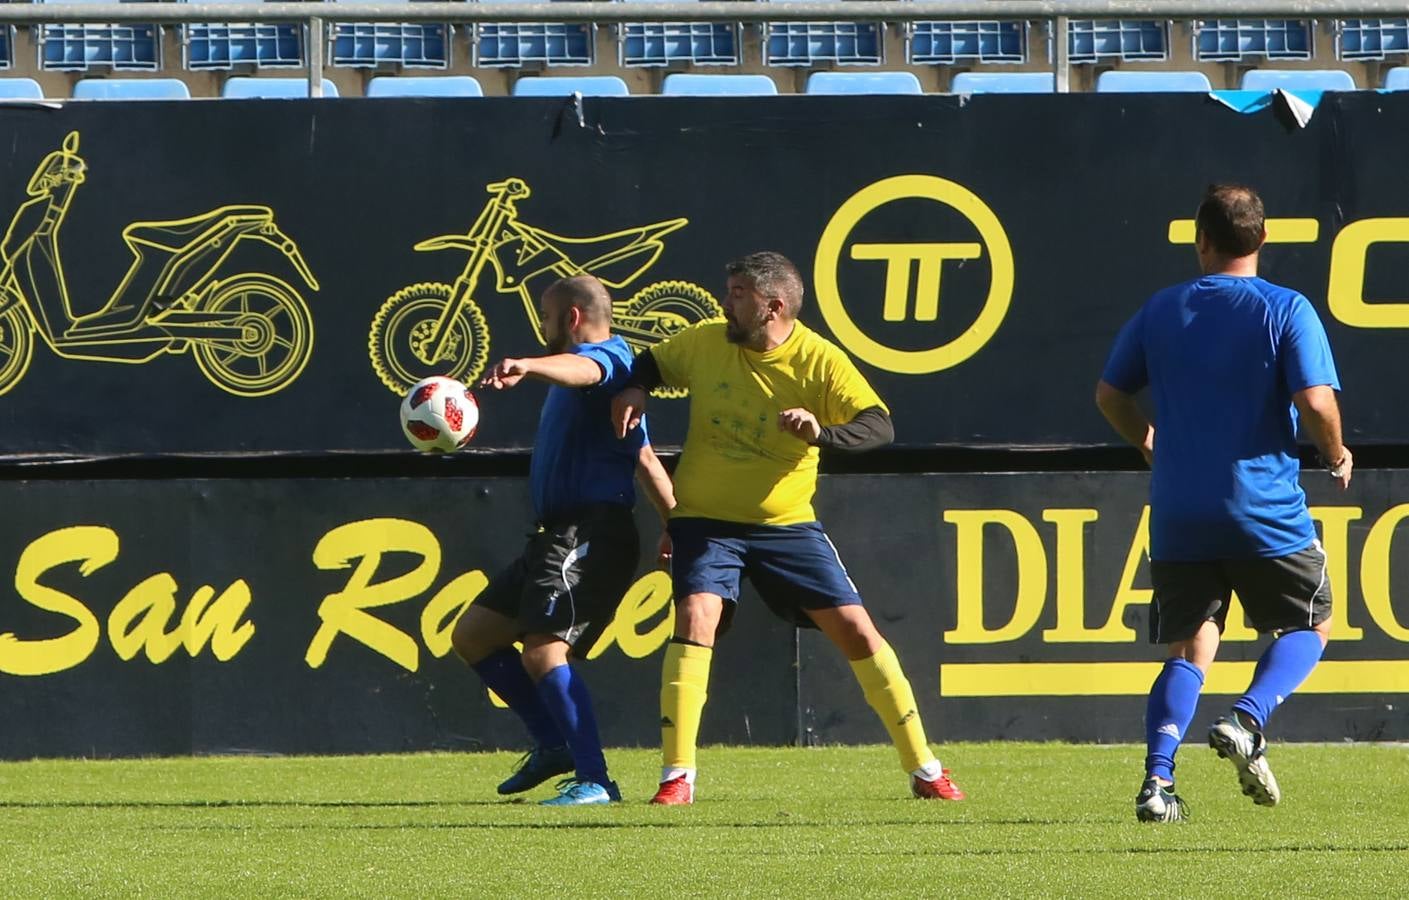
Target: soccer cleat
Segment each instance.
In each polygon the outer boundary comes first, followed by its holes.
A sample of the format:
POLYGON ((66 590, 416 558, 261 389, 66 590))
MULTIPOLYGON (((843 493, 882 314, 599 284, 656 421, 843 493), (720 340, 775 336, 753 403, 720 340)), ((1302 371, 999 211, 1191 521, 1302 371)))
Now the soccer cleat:
POLYGON ((550 806, 602 805, 621 801, 621 795, 615 782, 609 780, 604 784, 572 778, 561 781, 557 786, 559 796, 542 801, 539 805, 550 806))
POLYGON ((566 746, 551 748, 546 748, 539 746, 532 749, 519 760, 512 775, 497 787, 497 792, 501 795, 515 794, 530 790, 553 777, 574 771, 575 766, 570 751, 566 746))
POLYGON ((657 792, 649 803, 656 805, 689 805, 693 803, 694 795, 693 787, 683 775, 660 784, 657 792))
POLYGON ((950 778, 950 770, 944 768, 939 777, 932 780, 926 779, 918 775, 911 775, 910 784, 913 797, 923 799, 937 799, 959 801, 966 799, 966 795, 950 778))
POLYGON ((1177 822, 1186 821, 1189 817, 1189 811, 1184 801, 1173 792, 1173 784, 1162 786, 1156 778, 1147 778, 1137 796, 1135 809, 1137 820, 1141 822, 1177 822))
POLYGON ((1243 793, 1252 798, 1255 804, 1263 806, 1274 806, 1280 801, 1280 791, 1275 778, 1265 758, 1266 742, 1262 733, 1245 728, 1234 715, 1217 718, 1208 735, 1209 745, 1216 751, 1219 757, 1229 759, 1236 768, 1243 793))

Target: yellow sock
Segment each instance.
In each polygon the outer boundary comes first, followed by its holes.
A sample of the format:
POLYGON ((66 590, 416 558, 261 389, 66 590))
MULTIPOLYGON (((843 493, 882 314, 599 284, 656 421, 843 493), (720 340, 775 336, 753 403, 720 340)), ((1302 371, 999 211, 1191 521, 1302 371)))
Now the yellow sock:
POLYGON ((883 722, 899 754, 902 767, 906 772, 912 772, 933 761, 934 757, 928 746, 911 686, 901 668, 898 659, 889 644, 884 644, 878 652, 869 658, 851 661, 851 666, 867 701, 883 722))
POLYGON ((713 648, 671 642, 667 646, 662 673, 661 696, 663 768, 696 769, 696 745, 702 712, 707 696, 707 687, 713 648))

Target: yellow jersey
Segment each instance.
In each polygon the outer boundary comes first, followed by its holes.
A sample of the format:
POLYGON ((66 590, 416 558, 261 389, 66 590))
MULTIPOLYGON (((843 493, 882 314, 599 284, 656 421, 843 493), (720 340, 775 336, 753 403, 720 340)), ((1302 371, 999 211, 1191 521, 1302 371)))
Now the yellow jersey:
POLYGON ((690 390, 690 410, 687 436, 674 477, 677 504, 671 517, 703 517, 748 524, 787 525, 816 520, 811 503, 816 486, 820 449, 779 429, 778 413, 798 406, 811 412, 823 427, 845 424, 866 408, 885 405, 843 351, 799 322, 781 346, 761 353, 725 339, 726 323, 713 320, 694 326, 650 348, 665 384, 690 390))

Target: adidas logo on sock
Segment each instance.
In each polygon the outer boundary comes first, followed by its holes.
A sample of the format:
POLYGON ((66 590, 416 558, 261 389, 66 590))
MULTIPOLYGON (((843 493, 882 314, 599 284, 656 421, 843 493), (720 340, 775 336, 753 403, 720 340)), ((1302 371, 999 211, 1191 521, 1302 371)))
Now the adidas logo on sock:
POLYGON ((916 717, 917 711, 913 709, 908 711, 897 724, 901 727, 916 717))
POLYGON ((1168 735, 1176 740, 1181 739, 1180 731, 1176 723, 1168 723, 1156 729, 1157 733, 1168 735))
POLYGON ((675 727, 673 721, 667 716, 662 716, 660 723, 661 727, 675 727))

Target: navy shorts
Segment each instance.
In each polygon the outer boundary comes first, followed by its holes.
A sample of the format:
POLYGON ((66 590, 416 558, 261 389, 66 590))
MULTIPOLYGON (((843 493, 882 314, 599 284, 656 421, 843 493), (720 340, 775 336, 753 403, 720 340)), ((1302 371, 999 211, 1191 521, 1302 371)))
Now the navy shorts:
POLYGON ((746 575, 771 611, 782 619, 801 627, 816 627, 805 611, 861 604, 861 598, 820 522, 778 526, 743 524, 703 518, 673 518, 667 527, 673 543, 672 576, 676 600, 695 593, 714 593, 728 602, 727 613, 738 600, 741 577, 746 575))

